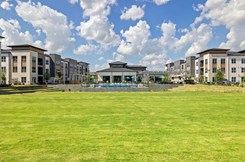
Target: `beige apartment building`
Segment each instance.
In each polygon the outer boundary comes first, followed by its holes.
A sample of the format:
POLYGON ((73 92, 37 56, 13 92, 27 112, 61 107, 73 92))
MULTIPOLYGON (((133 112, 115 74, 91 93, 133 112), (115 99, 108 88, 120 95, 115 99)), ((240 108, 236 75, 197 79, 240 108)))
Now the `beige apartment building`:
POLYGON ((8 47, 12 48, 11 52, 12 56, 12 84, 28 84, 26 85, 35 84, 43 84, 44 82, 44 76, 45 64, 44 66, 45 57, 44 53, 46 50, 36 47, 29 45, 13 45, 8 47))
POLYGON ((224 74, 224 78, 232 82, 237 82, 241 83, 243 79, 245 70, 245 51, 235 52, 231 51, 228 49, 224 49, 212 48, 214 49, 209 49, 198 53, 199 57, 196 61, 196 64, 198 64, 198 66, 196 66, 196 73, 198 78, 203 77, 204 81, 207 82, 215 82, 215 76, 217 72, 218 69, 222 69, 221 70, 224 74))
POLYGON ((12 80, 12 72, 11 74, 12 66, 12 55, 10 50, 1 50, 1 58, 0 56, 1 70, 3 76, 4 74, 6 79, 4 83, 4 81, 1 82, 4 84, 11 84, 12 80))
MULTIPOLYGON (((0 37, 0 60, 1 58, 1 52, 2 54, 1 49, 2 49, 1 46, 1 39, 5 38, 1 36, 0 37)), ((1 59, 0 61, 0 74, 2 73, 2 69, 1 66, 2 68, 1 63, 1 59)), ((2 80, 0 76, 0 85, 2 82, 2 80)))

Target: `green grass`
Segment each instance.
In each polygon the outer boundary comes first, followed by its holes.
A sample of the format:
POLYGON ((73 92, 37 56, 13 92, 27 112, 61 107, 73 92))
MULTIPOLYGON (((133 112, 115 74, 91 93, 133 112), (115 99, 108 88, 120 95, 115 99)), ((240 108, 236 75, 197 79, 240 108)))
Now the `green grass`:
POLYGON ((4 95, 0 96, 0 161, 158 161, 231 161, 245 161, 245 94, 241 93, 233 93, 201 92, 197 91, 189 92, 177 91, 179 92, 119 93, 103 93, 43 92, 26 94, 8 95, 4 95))

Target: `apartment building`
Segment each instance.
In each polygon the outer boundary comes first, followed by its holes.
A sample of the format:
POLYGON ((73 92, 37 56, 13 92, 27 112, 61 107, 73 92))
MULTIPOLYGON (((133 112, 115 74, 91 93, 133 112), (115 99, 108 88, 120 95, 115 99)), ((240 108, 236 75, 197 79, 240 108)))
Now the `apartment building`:
POLYGON ((50 82, 53 83, 61 83, 62 78, 61 69, 61 61, 62 59, 60 55, 56 54, 50 54, 50 77, 51 75, 50 80, 50 82))
POLYGON ((69 75, 68 79, 69 83, 74 84, 80 83, 80 74, 78 74, 79 68, 79 66, 77 60, 76 60, 69 58, 65 58, 66 61, 69 62, 68 67, 68 77, 69 75))
POLYGON ((165 70, 169 75, 171 81, 177 83, 184 82, 186 80, 194 80, 195 78, 195 63, 196 57, 194 56, 190 56, 183 60, 178 60, 174 62, 169 63, 165 65, 165 70))
MULTIPOLYGON (((1 58, 1 48, 2 50, 1 45, 1 39, 5 38, 1 36, 0 37, 0 60, 1 58)), ((1 59, 0 61, 0 75, 2 71, 1 64, 1 59)), ((2 78, 0 76, 0 85, 2 82, 2 78)))
POLYGON ((212 48, 214 49, 210 49, 197 53, 199 56, 198 61, 195 62, 198 64, 197 70, 199 79, 203 78, 205 82, 215 82, 215 76, 217 72, 218 69, 222 69, 221 70, 224 74, 224 78, 232 82, 237 82, 241 83, 243 79, 245 70, 245 51, 235 52, 228 50, 230 49, 226 49, 212 48))
POLYGON ((62 79, 62 83, 69 83, 69 81, 68 68, 69 62, 64 59, 61 59, 61 71, 62 79))
POLYGON ((44 63, 45 57, 44 53, 46 50, 30 45, 10 45, 12 46, 7 46, 12 49, 11 50, 12 58, 12 64, 11 66, 12 70, 10 70, 12 74, 12 84, 43 84, 44 82, 44 70, 45 68, 44 63))
POLYGON ((79 63, 78 61, 79 68, 78 72, 80 75, 80 80, 81 82, 85 82, 89 80, 88 76, 90 75, 89 68, 89 63, 80 61, 79 63))
POLYGON ((1 50, 1 59, 0 61, 1 65, 1 69, 2 75, 5 75, 5 81, 2 81, 3 84, 11 84, 12 78, 12 72, 11 74, 12 66, 12 55, 10 50, 1 50))

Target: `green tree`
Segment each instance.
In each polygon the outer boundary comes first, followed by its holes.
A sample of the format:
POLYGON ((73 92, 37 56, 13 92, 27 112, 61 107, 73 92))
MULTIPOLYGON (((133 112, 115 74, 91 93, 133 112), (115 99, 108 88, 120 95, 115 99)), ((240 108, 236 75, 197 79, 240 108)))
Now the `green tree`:
POLYGON ((4 85, 5 83, 6 85, 6 76, 5 72, 2 72, 1 75, 1 79, 4 85))
POLYGON ((221 70, 222 69, 218 69, 216 74, 215 77, 215 82, 218 84, 222 84, 222 83, 224 79, 224 75, 221 70))
POLYGON ((170 77, 168 73, 166 71, 163 75, 163 81, 166 82, 170 81, 170 77))
POLYGON ((245 73, 244 71, 244 76, 242 82, 245 82, 245 73))
POLYGON ((50 73, 46 72, 45 71, 44 78, 46 82, 47 83, 50 78, 50 73))
POLYGON ((199 83, 202 83, 200 84, 204 83, 204 76, 200 76, 199 79, 199 83))
POLYGON ((57 72, 57 79, 59 84, 60 84, 62 79, 62 76, 61 72, 57 72))

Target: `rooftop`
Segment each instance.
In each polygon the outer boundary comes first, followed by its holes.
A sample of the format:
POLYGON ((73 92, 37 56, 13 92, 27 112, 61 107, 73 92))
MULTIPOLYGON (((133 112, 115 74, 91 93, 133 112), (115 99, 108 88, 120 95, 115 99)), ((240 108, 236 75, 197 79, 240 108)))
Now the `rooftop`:
POLYGON ((215 48, 210 48, 212 49, 208 49, 198 53, 196 54, 201 54, 209 52, 226 52, 230 50, 231 49, 227 49, 215 48))
POLYGON ((98 72, 134 72, 136 71, 126 68, 108 68, 106 69, 105 69, 97 71, 98 72))
POLYGON ((123 65, 127 64, 127 63, 119 61, 114 61, 116 62, 112 62, 108 64, 121 65, 123 64, 123 65))
POLYGON ((137 65, 127 65, 127 67, 144 67, 145 68, 147 66, 137 65))
POLYGON ((24 44, 20 45, 10 45, 6 47, 9 47, 13 49, 16 48, 20 49, 19 48, 23 49, 27 50, 25 49, 31 50, 31 48, 43 51, 43 52, 47 51, 47 50, 37 47, 27 44, 24 44))

